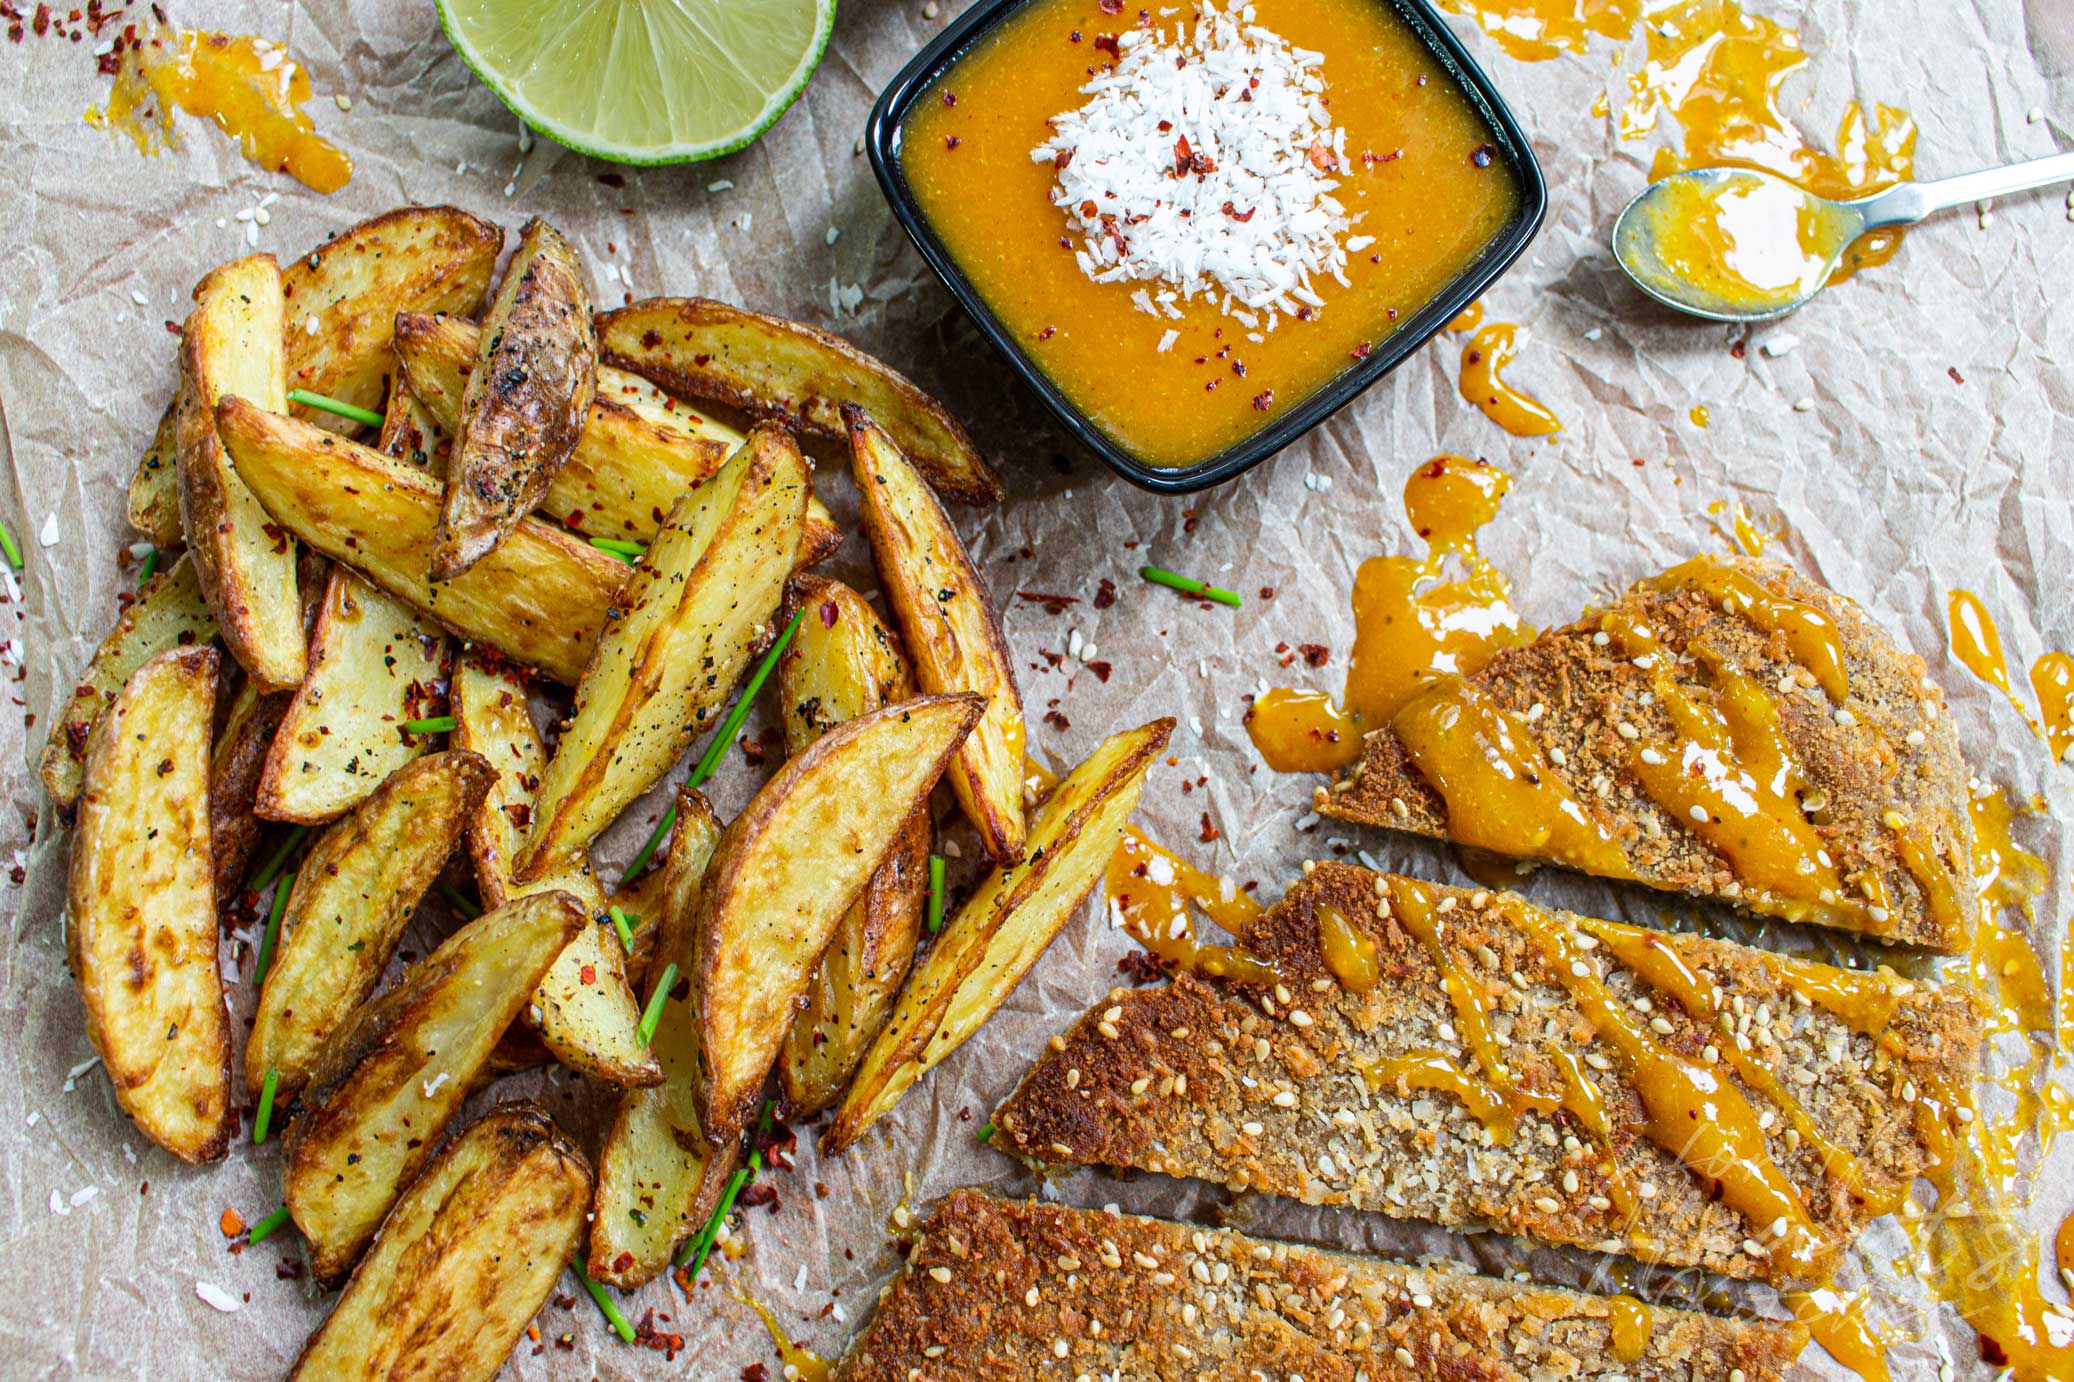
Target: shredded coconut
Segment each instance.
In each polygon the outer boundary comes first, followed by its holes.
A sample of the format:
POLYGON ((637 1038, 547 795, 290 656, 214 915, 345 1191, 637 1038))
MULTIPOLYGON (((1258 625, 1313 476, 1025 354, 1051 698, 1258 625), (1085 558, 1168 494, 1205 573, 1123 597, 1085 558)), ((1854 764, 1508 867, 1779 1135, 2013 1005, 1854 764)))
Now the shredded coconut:
POLYGON ((196 1285, 196 1294, 199 1299, 216 1310, 225 1313, 232 1313, 242 1309, 242 1301, 238 1296, 212 1283, 205 1281, 198 1281, 196 1285))
POLYGON ((1132 296, 1139 311, 1174 317, 1173 299, 1206 298, 1246 327, 1272 329, 1281 315, 1313 315, 1321 300, 1311 284, 1322 273, 1345 284, 1347 212, 1332 195, 1346 160, 1344 131, 1334 127, 1324 103, 1319 54, 1300 49, 1255 22, 1253 7, 1205 4, 1195 25, 1136 29, 1117 36, 1117 62, 1080 89, 1089 101, 1052 119, 1053 138, 1032 150, 1032 158, 1057 169, 1052 198, 1081 237, 1075 260, 1093 281, 1166 284, 1156 300, 1142 288, 1132 296))

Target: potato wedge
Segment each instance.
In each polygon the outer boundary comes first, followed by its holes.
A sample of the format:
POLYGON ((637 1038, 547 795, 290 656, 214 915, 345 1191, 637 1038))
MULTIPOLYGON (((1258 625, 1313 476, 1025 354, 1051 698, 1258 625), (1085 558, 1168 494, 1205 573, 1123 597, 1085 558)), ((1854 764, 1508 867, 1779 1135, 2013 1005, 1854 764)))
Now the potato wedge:
POLYGON ((593 1179, 584 1156, 537 1104, 523 1101, 497 1107, 455 1139, 423 1172, 391 1210, 325 1321, 307 1341, 289 1376, 319 1382, 350 1378, 435 1378, 450 1382, 485 1382, 496 1375, 533 1318, 546 1302, 580 1238, 593 1179))
POLYGON ((1094 887, 1118 848, 1150 767, 1167 742, 1175 721, 1164 718, 1108 738, 1060 783, 1036 814, 1028 864, 992 871, 960 910, 910 978, 891 1019, 867 1053, 820 1145, 825 1156, 847 1149, 919 1079, 977 1031, 1008 997, 1094 887))
POLYGON ((113 1082, 117 1102, 148 1138, 186 1162, 199 1163, 222 1156, 237 1125, 230 1097, 230 1031, 218 975, 218 930, 210 868, 208 727, 212 722, 219 656, 213 647, 190 647, 159 654, 141 664, 90 733, 69 870, 67 953, 86 1011, 87 1034, 113 1082))
MULTIPOLYGON (((286 361, 287 387, 308 389, 366 409, 381 408, 387 379, 396 369, 390 347, 395 317, 402 311, 475 315, 485 298, 505 234, 499 226, 449 206, 404 207, 353 225, 288 264, 281 272, 287 318, 286 361)), ((297 408, 297 416, 334 430, 353 432, 357 425, 336 415, 297 408)))
POLYGON ((940 404, 886 364, 834 336, 797 323, 706 299, 656 298, 602 314, 598 322, 600 354, 608 363, 633 371, 684 397, 711 399, 825 439, 843 441, 847 430, 838 410, 842 401, 856 402, 880 418, 902 450, 909 454, 941 494, 964 503, 991 504, 1003 498, 1003 485, 960 426, 940 404))
POLYGON ((846 402, 841 409, 851 428, 854 476, 860 493, 863 524, 888 601, 923 690, 934 693, 973 691, 988 698, 987 716, 964 744, 950 774, 955 795, 997 865, 1013 864, 1023 857, 1026 824, 1023 805, 1025 722, 1008 650, 990 593, 935 495, 885 432, 861 409, 846 402))
MULTIPOLYGON (((637 374, 599 364, 596 393, 572 454, 553 479, 539 512, 586 534, 640 542, 650 541, 682 492, 708 480, 745 441, 742 433, 672 398, 637 374)), ((404 313, 396 326, 396 351, 413 393, 424 399, 428 413, 449 430, 458 423, 461 396, 472 366, 480 328, 465 320, 404 313)), ((822 500, 811 494, 798 566, 810 566, 832 554, 843 537, 822 500)))
POLYGON ((227 399, 219 410, 219 428, 240 474, 283 529, 458 633, 572 685, 579 677, 605 621, 605 611, 628 569, 623 562, 559 530, 528 520, 475 569, 451 582, 427 582, 423 575, 440 502, 438 483, 392 458, 299 421, 266 413, 240 399, 227 399))
POLYGON ((587 922, 577 901, 562 894, 542 894, 520 900, 468 923, 410 969, 385 994, 361 1006, 329 1042, 305 1098, 305 1112, 292 1123, 284 1140, 284 1185, 290 1214, 308 1243, 312 1274, 323 1284, 334 1284, 359 1256, 385 1214, 430 1155, 499 1039, 553 960, 587 922))
MULTIPOLYGON (((664 1270, 678 1246, 709 1219, 740 1152, 737 1141, 715 1148, 704 1138, 696 1107, 698 1030, 694 1006, 672 1001, 664 1006, 651 1045, 665 1076, 658 1086, 624 1093, 601 1151, 589 1250, 589 1273, 595 1278, 631 1290, 664 1270)), ((680 790, 669 852, 656 875, 660 878, 657 977, 673 962, 684 977, 696 973, 695 923, 699 889, 721 830, 705 798, 694 790, 680 790)))
POLYGON ((247 1092, 256 1098, 269 1068, 278 1072, 277 1097, 286 1100, 306 1086, 331 1036, 373 992, 421 898, 435 880, 491 784, 494 774, 482 756, 463 750, 451 750, 419 759, 395 771, 353 812, 316 839, 296 876, 283 913, 278 950, 264 979, 253 1029, 246 1047, 247 1092))
POLYGON ((272 740, 289 701, 289 693, 265 693, 248 677, 238 689, 212 751, 210 775, 211 861, 215 897, 226 902, 240 891, 264 826, 254 809, 262 771, 272 740))
POLYGON ((126 496, 126 515, 130 524, 160 548, 173 549, 186 545, 180 517, 177 457, 177 428, 182 399, 178 388, 161 416, 152 439, 132 475, 126 496))
MULTIPOLYGON (((779 1071, 788 1104, 798 1112, 814 1112, 832 1105, 884 1021, 913 959, 927 893, 931 823, 925 803, 836 929, 780 1051, 779 1071)), ((776 670, 786 752, 796 756, 834 725, 914 696, 911 672, 897 638, 856 591, 839 581, 799 574, 788 586, 786 616, 801 608, 807 612, 776 670)))
POLYGON ((404 723, 440 713, 440 680, 445 657, 446 634, 437 622, 368 583, 343 566, 334 566, 326 585, 311 646, 308 675, 294 694, 267 755, 258 791, 257 812, 268 819, 314 824, 332 820, 360 803, 389 775, 430 749, 428 736, 405 733, 404 723))
POLYGON ((701 891, 697 924, 698 967, 690 1001, 697 1006, 700 1029, 698 1110, 709 1141, 720 1145, 740 1133, 769 1074, 814 972, 837 927, 886 858, 985 707, 976 695, 928 696, 874 711, 835 726, 771 778, 724 833, 701 891))
POLYGON ((54 720, 40 758, 39 773, 46 790, 60 810, 69 810, 79 796, 89 734, 97 717, 112 703, 132 673, 148 659, 166 651, 210 644, 217 634, 217 621, 208 608, 191 555, 184 555, 148 582, 122 612, 86 667, 67 702, 54 720))
POLYGON ((195 289, 196 306, 185 324, 180 355, 182 411, 176 424, 181 519, 201 583, 227 649, 266 690, 283 690, 300 683, 305 670, 305 633, 297 591, 295 549, 232 466, 216 428, 217 401, 235 394, 259 409, 278 414, 286 411, 280 274, 271 255, 260 254, 227 263, 208 274, 195 289))
POLYGON ((565 867, 629 804, 661 778, 722 710, 739 675, 745 670, 776 606, 799 547, 807 481, 807 466, 788 432, 762 423, 714 480, 682 496, 615 600, 616 610, 578 685, 572 720, 542 780, 532 826, 514 867, 517 879, 532 880, 565 867))
POLYGON ((594 395, 597 351, 588 290, 576 250, 553 227, 536 217, 528 222, 483 323, 474 367, 465 388, 428 575, 434 580, 450 580, 468 570, 538 506, 574 448, 594 395))
POLYGON ((517 884, 511 876, 511 862, 525 836, 546 754, 528 710, 524 687, 511 671, 470 650, 455 659, 451 693, 455 746, 481 753, 493 766, 496 780, 467 825, 469 846, 484 906, 494 908, 533 892, 562 891, 578 899, 593 922, 556 960, 523 1015, 558 1059, 570 1067, 623 1087, 652 1084, 661 1079, 661 1067, 637 1034, 641 1014, 628 981, 629 957, 614 928, 599 923, 606 911, 606 899, 582 852, 566 867, 530 884, 517 884))

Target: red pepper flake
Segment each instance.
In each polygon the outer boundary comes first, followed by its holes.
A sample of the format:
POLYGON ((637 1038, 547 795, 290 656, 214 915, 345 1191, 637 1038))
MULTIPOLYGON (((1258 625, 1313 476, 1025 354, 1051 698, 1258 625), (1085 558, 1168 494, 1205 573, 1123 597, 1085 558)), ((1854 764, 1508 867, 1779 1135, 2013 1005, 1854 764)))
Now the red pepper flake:
POLYGON ((1730 349, 1730 354, 1733 359, 1742 360, 1747 356, 1747 342, 1740 339, 1733 343, 1730 349))
POLYGON ((1965 379, 1955 367, 1948 367, 1947 374, 1955 384, 1964 385, 1965 379))
POLYGON ((1135 949, 1117 961, 1117 970, 1129 978, 1134 984, 1145 985, 1165 979, 1165 972, 1155 957, 1145 951, 1135 949))
POLYGON ((824 628, 834 628, 838 621, 840 612, 838 604, 834 599, 823 601, 819 608, 820 619, 824 628))
POLYGON ((1311 643, 1298 644, 1298 649, 1307 665, 1313 668, 1322 668, 1329 661, 1329 650, 1326 645, 1311 643))
POLYGON ((1222 210, 1224 214, 1235 221, 1242 223, 1250 222, 1258 208, 1249 208, 1243 214, 1237 211, 1230 200, 1223 203, 1222 210))
POLYGON ((1352 358, 1358 361, 1366 358, 1372 352, 1372 342, 1364 341, 1356 345, 1350 353, 1352 358))
POLYGON ((1053 338, 1056 333, 1056 329, 1055 325, 1047 325, 1039 332, 1037 340, 1042 341, 1047 341, 1053 338))
POLYGON ((1099 0, 1098 8, 1105 14, 1112 15, 1120 14, 1124 7, 1124 0, 1099 0))
POLYGON ((742 1368, 739 1374, 740 1382, 770 1382, 770 1375, 767 1366, 761 1362, 754 1362, 742 1368))
POLYGON ((1097 592, 1091 601, 1093 608, 1100 610, 1110 608, 1116 603, 1117 589, 1113 581, 1107 578, 1101 578, 1097 592))
POLYGON ((1078 597, 1060 594, 1031 591, 1017 591, 1017 597, 1025 602, 1042 605, 1048 613, 1055 615, 1063 613, 1067 608, 1080 602, 1078 597))
POLYGON ((220 1215, 219 1228, 225 1239, 235 1239, 246 1231, 247 1224, 235 1208, 225 1208, 220 1215))
POLYGON ((1273 389, 1268 389, 1255 396, 1252 401, 1253 408, 1258 411, 1268 411, 1272 406, 1274 398, 1273 389))
POLYGON ((953 150, 960 146, 961 141, 960 137, 955 135, 950 135, 945 138, 946 149, 953 150))
POLYGON ((596 180, 600 183, 616 190, 623 189, 627 183, 624 176, 614 171, 596 175, 596 180))
POLYGON ((1334 172, 1338 170, 1338 158, 1336 152, 1319 140, 1314 139, 1307 150, 1309 160, 1319 171, 1334 172))
POLYGON ((1201 816, 1199 840, 1204 843, 1210 843, 1222 838, 1222 832, 1213 821, 1209 811, 1204 811, 1201 816))
POLYGON ((1062 732, 1070 729, 1070 722, 1067 717, 1057 710, 1050 710, 1043 717, 1043 722, 1062 732))
POLYGON ((1219 386, 1220 380, 1213 378, 1206 383, 1205 387, 1205 391, 1213 391, 1219 386))
POLYGON ((947 89, 943 92, 942 99, 944 106, 955 106, 959 100, 953 91, 947 89))
POLYGON ((596 980, 596 970, 594 965, 584 964, 579 971, 580 982, 587 986, 594 984, 596 980))
POLYGON ((662 339, 658 331, 651 328, 643 332, 642 343, 645 348, 653 349, 661 345, 662 339))
POLYGON ((1098 35, 1093 41, 1094 48, 1100 52, 1105 52, 1120 61, 1120 47, 1115 35, 1098 35))
POLYGON ((1177 139, 1174 146, 1175 168, 1175 176, 1179 177, 1187 175, 1194 163, 1194 154, 1187 138, 1183 135, 1177 139))
POLYGON ((1088 661, 1085 665, 1102 683, 1106 684, 1109 680, 1113 670, 1111 662, 1107 660, 1088 661))
POLYGON ((780 1202, 776 1187, 767 1181, 756 1181, 749 1184, 739 1196, 739 1202, 748 1207, 768 1207, 774 1214, 780 1202))
POLYGON ((1272 600, 1275 596, 1275 588, 1271 586, 1263 586, 1259 588, 1259 597, 1264 600, 1272 600))

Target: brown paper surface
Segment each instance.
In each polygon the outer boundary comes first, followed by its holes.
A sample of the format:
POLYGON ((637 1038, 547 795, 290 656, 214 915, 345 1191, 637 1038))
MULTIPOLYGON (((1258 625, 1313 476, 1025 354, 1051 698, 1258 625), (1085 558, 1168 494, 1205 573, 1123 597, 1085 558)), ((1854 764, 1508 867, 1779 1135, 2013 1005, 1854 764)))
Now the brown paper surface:
MULTIPOLYGON (((2006 701, 1946 655, 1945 592, 1976 589, 2000 623, 2016 678, 2044 648, 2074 648, 2074 505, 2067 467, 2074 440, 2074 226, 2055 192, 1919 229, 1896 261, 1832 292, 1788 322, 1746 333, 1673 319, 1645 306, 1612 266, 1607 230, 1667 132, 1626 143, 1590 108, 1640 44, 1524 66, 1457 21, 1531 132, 1553 191, 1547 228, 1487 304, 1528 331, 1513 379, 1551 404, 1566 426, 1551 444, 1509 438, 1456 395, 1459 338, 1442 337, 1307 440, 1220 492, 1177 501, 1133 491, 1073 449, 984 347, 893 224, 856 145, 873 94, 950 15, 929 4, 845 3, 825 63, 798 106, 746 153, 689 169, 610 169, 539 139, 523 152, 517 123, 447 48, 429 4, 325 0, 209 5, 207 24, 284 39, 313 69, 316 123, 358 162, 351 185, 327 199, 250 167, 211 129, 183 120, 184 147, 153 160, 80 119, 106 92, 88 47, 45 38, 0 51, 0 392, 8 482, 0 507, 29 560, 7 603, 9 673, 33 723, 0 725, 8 807, 0 844, 26 870, 0 941, 0 1367, 9 1376, 259 1378, 281 1373, 326 1303, 275 1270, 299 1251, 292 1233, 233 1256, 216 1228, 226 1205, 255 1220, 280 1201, 276 1148, 237 1144, 224 1164, 189 1170, 150 1146, 115 1110, 63 963, 65 841, 28 770, 58 703, 116 610, 124 482, 174 383, 172 336, 197 277, 251 246, 290 256, 356 220, 403 202, 452 202, 511 226, 545 214, 586 252, 599 302, 694 291, 798 318, 856 339, 943 396, 1006 474, 1011 501, 958 517, 1001 603, 1040 754, 1069 765, 1109 731, 1171 712, 1181 725, 1139 813, 1149 829, 1203 865, 1276 893, 1306 859, 1349 850, 1432 877, 1460 877, 1445 850, 1329 823, 1301 828, 1313 782, 1260 769, 1240 725, 1246 693, 1295 678, 1336 690, 1352 632, 1345 592, 1362 557, 1413 548, 1397 499, 1409 468, 1442 449, 1490 456, 1518 479, 1485 547, 1516 578, 1527 617, 1552 624, 1630 581, 1724 540, 1709 506, 1739 500, 1784 535, 1773 550, 1864 605, 1930 664, 1981 777, 2047 803, 2019 832, 2053 867, 2032 929, 2053 973, 2066 920, 2072 785, 2006 701), (1147 559, 1245 591, 1244 609, 1196 608, 1137 581, 1147 559), (1282 642, 1327 644, 1327 669, 1280 668, 1282 642), (1075 640, 1113 676, 1048 661, 1075 640), (1055 615, 1019 591, 1080 597, 1055 615), (201 1282, 239 1302, 228 1314, 196 1294, 201 1282), (1120 597, 1099 611, 1089 600, 1107 577, 1120 597), (1198 844, 1206 811, 1222 838, 1198 844)), ((544 1352, 522 1345, 506 1375, 565 1378, 679 1374, 726 1379, 773 1355, 738 1286, 824 1355, 839 1354, 897 1261, 883 1228, 910 1178, 917 1208, 961 1182, 1029 1193, 1031 1178, 972 1137, 1042 1043, 1114 982, 1126 944, 1090 903, 995 1020, 843 1159, 820 1163, 803 1137, 797 1172, 773 1178, 781 1205, 746 1215, 747 1255, 720 1264, 689 1305, 664 1281, 625 1302, 686 1342, 676 1361, 621 1346, 583 1299, 543 1312, 544 1352)), ((1787 89, 1809 130, 1826 134, 1852 96, 1905 106, 1922 122, 1917 169, 1930 177, 2064 149, 2074 111, 2074 32, 2063 0, 1811 0, 1758 7, 1799 24, 1812 60, 1787 89)), ((1989 1378, 1968 1330, 1891 1267, 1907 1241, 1889 1220, 1867 1233, 1843 1280, 1871 1283, 1896 1333, 1895 1376, 1989 1378)), ((1580 1259, 1258 1201, 1229 1211, 1243 1226, 1586 1279, 1580 1259)), ((1171 1182, 1081 1173, 1055 1190, 1076 1203, 1211 1214, 1225 1197, 1171 1182)), ((1668 901, 1545 873, 1524 885, 1534 899, 1647 920, 1692 913, 1668 901)), ((500 1085, 488 1099, 532 1090, 593 1149, 608 1105, 597 1087, 563 1073, 500 1085)), ((2069 1210, 2074 1144, 2034 1169, 2040 1235, 2069 1210)), ((622 861, 649 827, 659 796, 624 821, 600 853, 622 861)), ((868 591, 877 583, 854 533, 830 566, 868 591)), ((743 802, 755 778, 736 753, 716 792, 724 810, 743 802)), ((845 522, 856 512, 840 470, 824 462, 822 492, 845 522)), ((1845 1376, 1812 1348, 1796 1377, 1845 1376)), ((233 996, 241 1019, 251 1011, 249 961, 233 996)))

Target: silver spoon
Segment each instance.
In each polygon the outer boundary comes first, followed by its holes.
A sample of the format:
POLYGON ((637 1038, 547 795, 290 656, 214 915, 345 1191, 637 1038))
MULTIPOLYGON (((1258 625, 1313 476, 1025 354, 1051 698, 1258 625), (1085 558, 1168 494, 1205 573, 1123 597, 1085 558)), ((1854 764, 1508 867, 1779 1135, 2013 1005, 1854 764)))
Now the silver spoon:
POLYGON ((2074 180, 2074 152, 1938 180, 1906 183, 1852 202, 1823 199, 1771 174, 1740 168, 1709 168, 1684 171, 1651 184, 1627 206, 1613 227, 1613 249, 1622 269, 1647 296, 1681 311, 1715 321, 1746 322, 1772 320, 1799 308, 1823 288, 1848 245, 1867 232, 1913 224, 1938 211, 2074 180))

